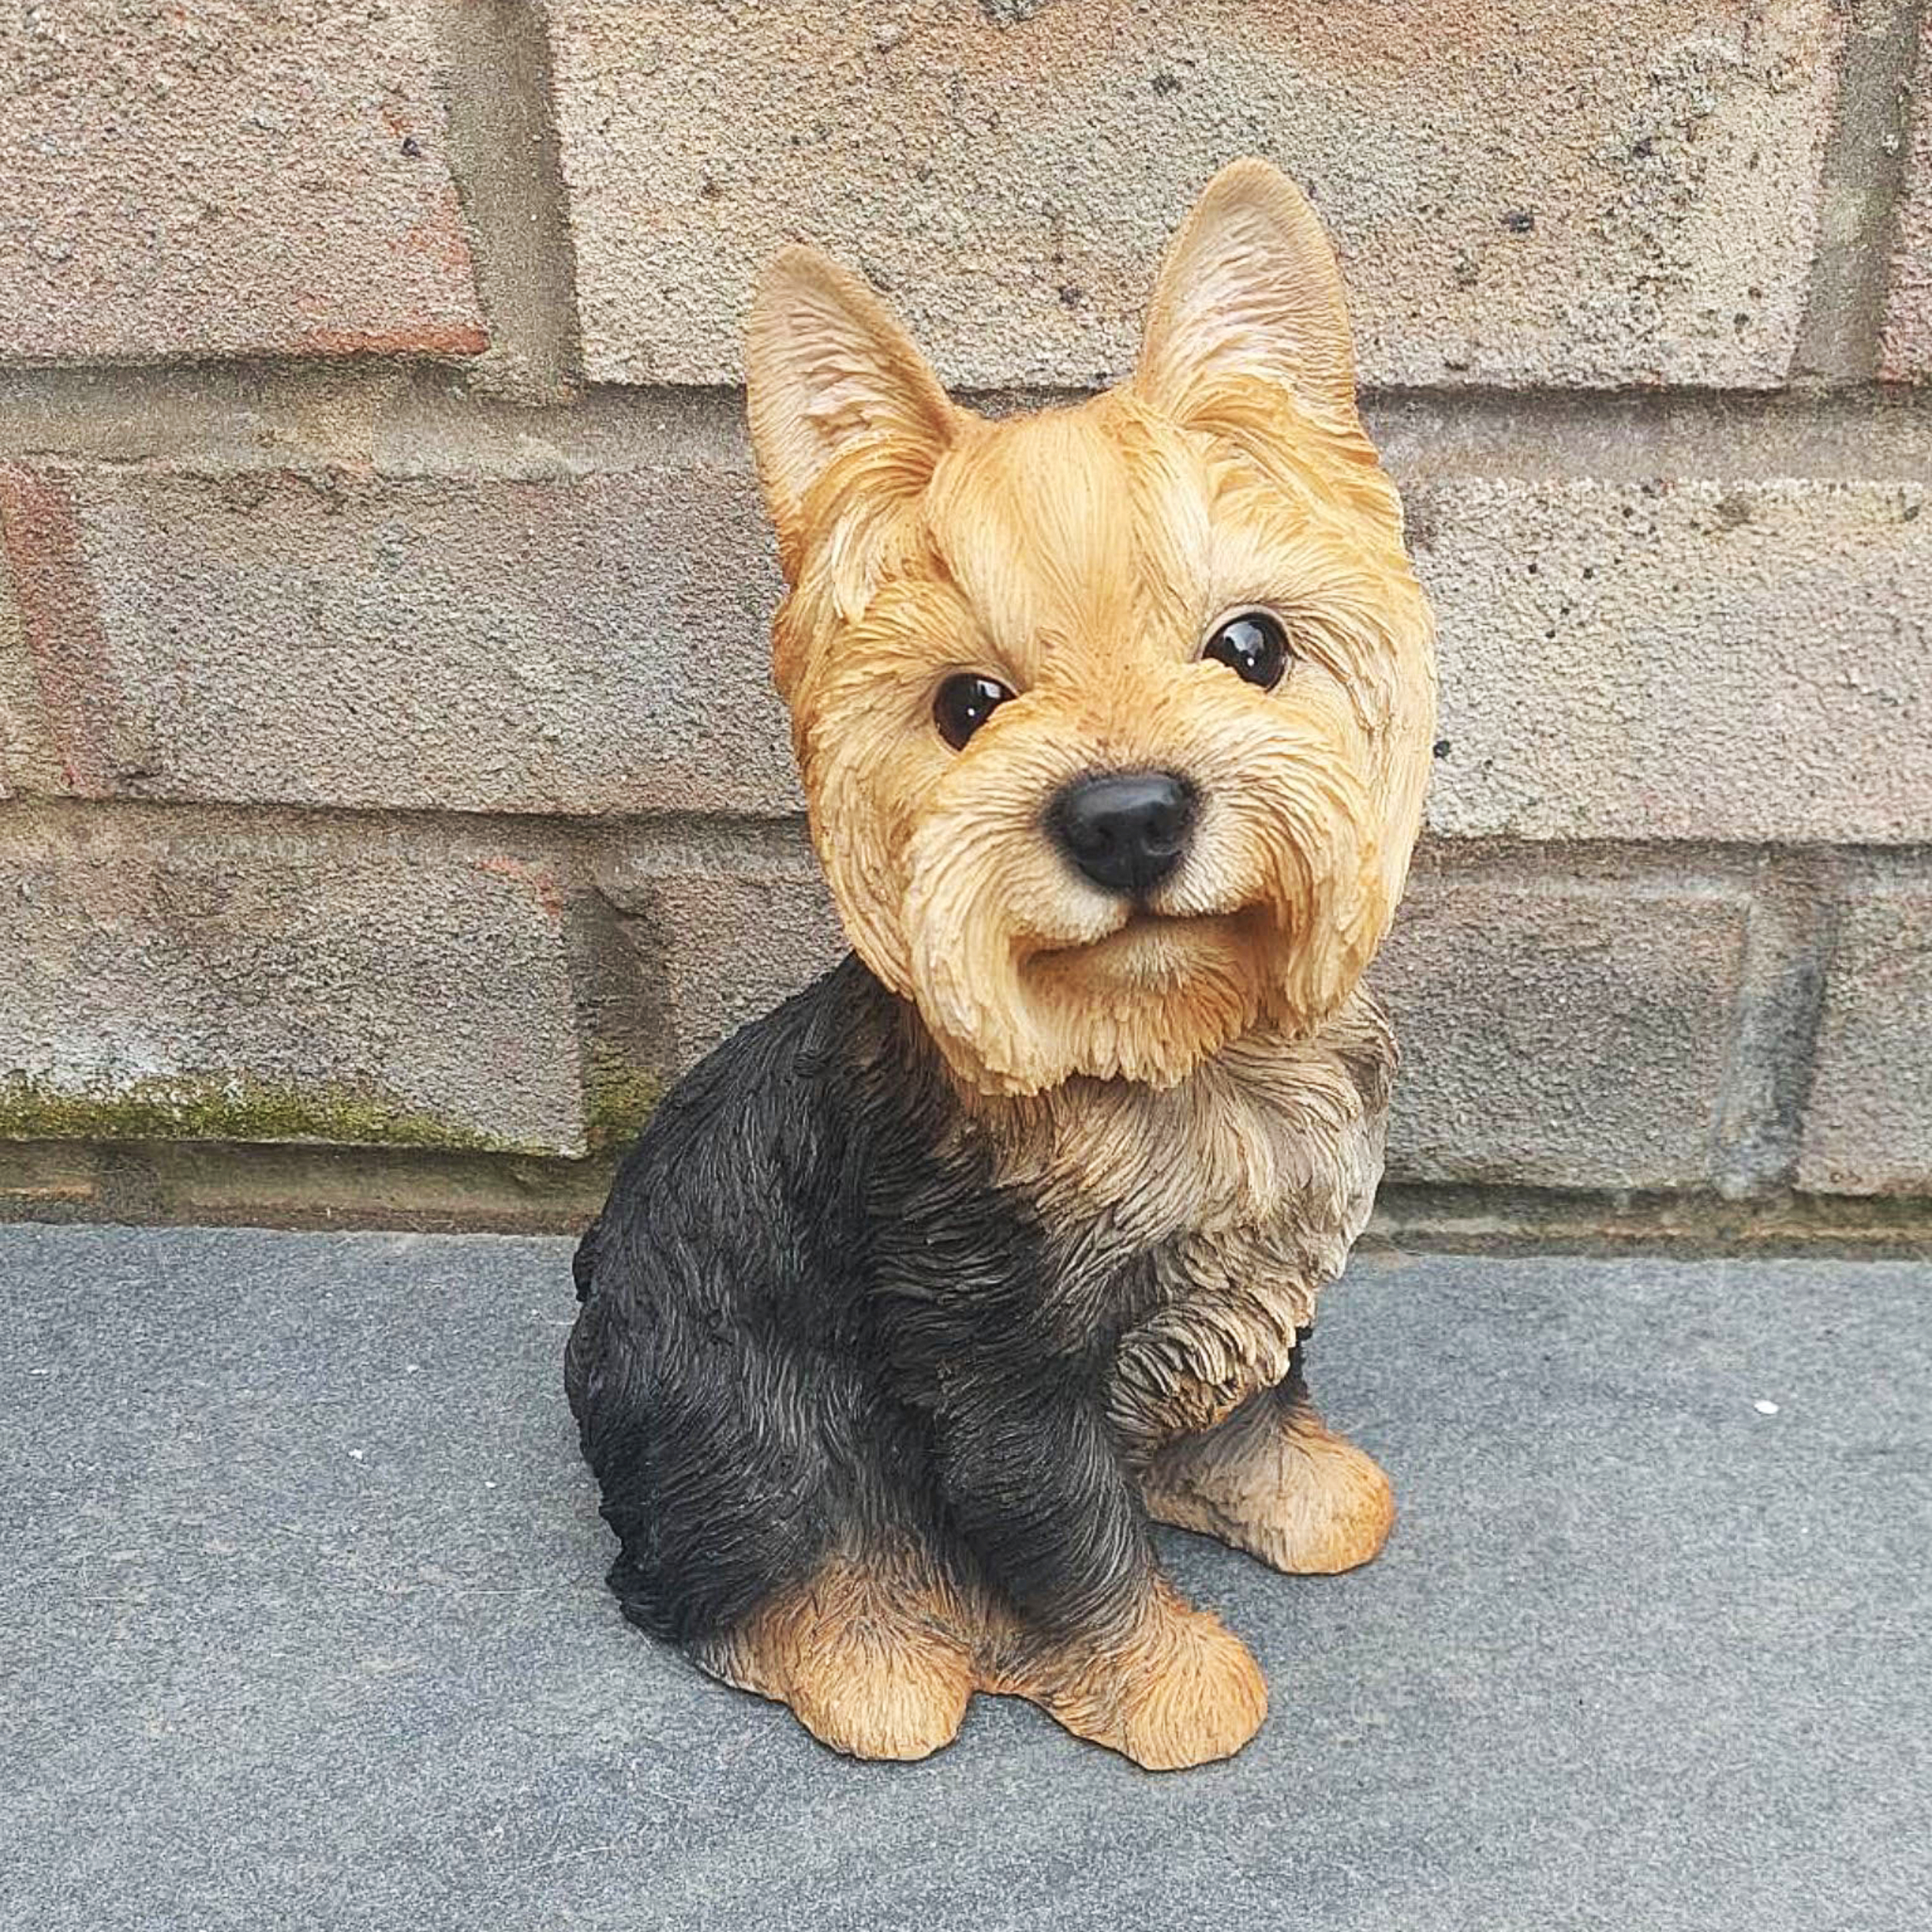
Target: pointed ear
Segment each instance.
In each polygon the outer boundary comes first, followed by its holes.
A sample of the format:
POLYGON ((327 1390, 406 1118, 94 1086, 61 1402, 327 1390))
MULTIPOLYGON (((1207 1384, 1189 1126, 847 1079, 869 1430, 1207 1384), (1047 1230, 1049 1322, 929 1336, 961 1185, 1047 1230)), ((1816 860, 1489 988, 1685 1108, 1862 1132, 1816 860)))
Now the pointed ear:
POLYGON ((1174 419, 1185 422, 1227 380, 1256 378, 1287 389, 1306 413, 1325 428, 1357 431, 1351 334, 1339 268, 1318 217, 1303 192, 1270 165, 1251 158, 1227 166, 1211 183, 1166 255, 1150 307, 1134 386, 1147 401, 1174 419))
POLYGON ((746 339, 748 413, 755 459, 788 580, 792 580, 804 535, 803 503, 812 485, 838 457, 866 438, 893 445, 889 471, 906 487, 921 485, 955 432, 958 416, 934 374, 891 313, 863 281, 810 249, 793 246, 780 254, 760 280, 750 311, 746 339))

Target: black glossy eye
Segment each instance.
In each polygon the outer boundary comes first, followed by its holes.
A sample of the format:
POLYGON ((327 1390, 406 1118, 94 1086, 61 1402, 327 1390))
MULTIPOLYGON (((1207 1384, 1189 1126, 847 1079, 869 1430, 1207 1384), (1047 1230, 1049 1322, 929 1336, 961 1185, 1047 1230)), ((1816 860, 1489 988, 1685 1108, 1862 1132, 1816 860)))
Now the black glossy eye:
POLYGON ((998 706, 1014 694, 999 681, 977 673, 960 673, 948 678, 936 693, 933 709, 935 724, 945 742, 954 749, 961 749, 998 706))
POLYGON ((1223 663, 1247 681, 1263 689, 1272 688, 1279 681, 1294 657, 1284 629, 1279 620, 1266 610, 1247 611, 1226 620, 1212 633, 1204 648, 1203 657, 1223 663))

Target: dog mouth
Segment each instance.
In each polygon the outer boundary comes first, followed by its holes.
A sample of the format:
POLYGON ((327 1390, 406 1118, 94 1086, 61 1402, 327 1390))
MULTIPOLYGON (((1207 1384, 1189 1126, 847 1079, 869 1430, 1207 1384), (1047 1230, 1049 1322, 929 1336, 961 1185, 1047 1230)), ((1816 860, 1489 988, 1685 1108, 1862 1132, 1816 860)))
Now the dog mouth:
POLYGON ((1131 905, 1121 923, 1099 937, 1040 948, 1030 963, 1049 972, 1091 971, 1099 976, 1168 980, 1183 978, 1212 955, 1220 955, 1256 937, 1257 909, 1181 913, 1167 912, 1141 901, 1131 905))

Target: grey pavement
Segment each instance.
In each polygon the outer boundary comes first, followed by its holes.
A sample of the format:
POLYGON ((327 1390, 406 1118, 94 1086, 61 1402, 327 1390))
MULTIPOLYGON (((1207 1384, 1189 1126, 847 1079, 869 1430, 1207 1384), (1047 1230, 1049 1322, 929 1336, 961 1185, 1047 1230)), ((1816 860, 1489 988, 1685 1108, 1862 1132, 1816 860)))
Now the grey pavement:
POLYGON ((817 1747, 781 1709, 716 1687, 622 1623, 601 1583, 610 1552, 562 1402, 558 1357, 573 1307, 562 1241, 14 1226, 0 1232, 0 1924, 5 1927, 912 1927, 1551 1928, 1924 1928, 1932 1901, 1932 1264, 1364 1258, 1327 1302, 1312 1370, 1318 1396, 1394 1471, 1404 1514, 1383 1559, 1349 1579, 1291 1580, 1191 1537, 1166 1545, 1183 1584, 1247 1637, 1272 1680, 1274 1711, 1258 1741, 1231 1764, 1158 1778, 1069 1738, 1028 1706, 980 1698, 952 1749, 915 1767, 856 1765, 817 1747))

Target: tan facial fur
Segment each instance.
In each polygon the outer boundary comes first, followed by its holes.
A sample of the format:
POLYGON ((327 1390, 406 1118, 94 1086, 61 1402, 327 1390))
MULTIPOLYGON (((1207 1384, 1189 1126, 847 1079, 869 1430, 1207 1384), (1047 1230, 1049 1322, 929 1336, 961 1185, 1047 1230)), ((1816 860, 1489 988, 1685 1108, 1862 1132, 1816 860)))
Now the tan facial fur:
POLYGON ((1078 406, 995 423, 957 408, 865 286, 804 251, 784 256, 760 288, 748 339, 752 431, 790 592, 774 625, 776 677, 790 709, 817 847, 853 945, 884 983, 911 1001, 961 1083, 987 1094, 1035 1094, 1080 1075, 1172 1086, 1230 1042, 1257 1028, 1305 1038, 1348 999, 1389 925, 1419 824, 1434 718, 1432 622, 1402 549, 1400 506, 1356 420, 1346 318, 1333 255, 1307 203, 1272 168, 1244 162, 1217 177, 1168 257, 1133 382, 1078 406), (1198 819, 1179 869, 1137 900, 1100 889, 1071 866, 1044 830, 1048 802, 1071 780, 1142 770, 1179 774, 1196 789, 1198 819), (1200 654, 1217 623, 1257 608, 1281 619, 1296 656, 1280 683, 1266 691, 1200 654), (957 750, 935 728, 935 693, 958 672, 990 675, 1014 694, 957 750))

